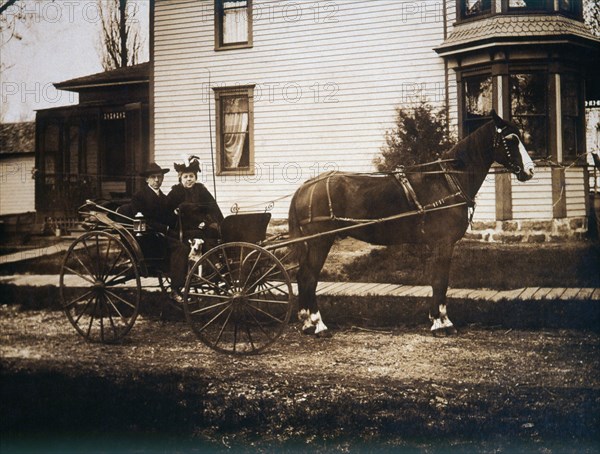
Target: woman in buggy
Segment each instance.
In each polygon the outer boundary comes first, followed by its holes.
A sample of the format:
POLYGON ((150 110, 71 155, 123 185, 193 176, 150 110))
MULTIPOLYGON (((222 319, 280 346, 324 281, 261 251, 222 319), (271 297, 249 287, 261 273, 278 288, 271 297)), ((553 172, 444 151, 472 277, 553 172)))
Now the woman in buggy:
POLYGON ((224 218, 218 205, 214 198, 205 186, 197 181, 200 170, 199 157, 191 156, 178 163, 174 163, 174 168, 179 178, 179 184, 173 186, 167 197, 169 206, 178 212, 180 229, 180 240, 186 243, 200 238, 203 242, 202 249, 203 253, 217 245, 220 235, 220 225, 224 218))

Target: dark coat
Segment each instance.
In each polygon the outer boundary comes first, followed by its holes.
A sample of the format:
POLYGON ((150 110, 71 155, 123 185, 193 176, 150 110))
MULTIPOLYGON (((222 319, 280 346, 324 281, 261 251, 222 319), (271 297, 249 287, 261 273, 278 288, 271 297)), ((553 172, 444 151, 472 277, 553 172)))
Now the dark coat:
POLYGON ((197 213, 206 217, 207 223, 216 223, 220 225, 224 218, 222 213, 217 203, 212 195, 204 185, 200 183, 195 183, 193 187, 188 189, 179 184, 173 186, 167 197, 169 206, 173 209, 178 208, 183 204, 195 206, 197 213))
POLYGON ((148 185, 144 185, 141 189, 134 194, 132 198, 132 207, 134 215, 141 212, 146 219, 148 225, 154 230, 165 233, 176 224, 176 217, 173 210, 170 206, 166 195, 160 191, 158 196, 148 185))

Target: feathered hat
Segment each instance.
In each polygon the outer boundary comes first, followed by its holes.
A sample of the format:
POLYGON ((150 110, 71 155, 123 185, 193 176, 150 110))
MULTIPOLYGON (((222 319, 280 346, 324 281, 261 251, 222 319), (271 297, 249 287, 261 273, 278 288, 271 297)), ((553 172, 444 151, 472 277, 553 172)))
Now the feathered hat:
POLYGON ((178 163, 174 163, 174 167, 175 171, 179 173, 179 174, 192 172, 197 173, 201 172, 200 167, 200 162, 198 156, 193 156, 184 157, 182 162, 178 163))

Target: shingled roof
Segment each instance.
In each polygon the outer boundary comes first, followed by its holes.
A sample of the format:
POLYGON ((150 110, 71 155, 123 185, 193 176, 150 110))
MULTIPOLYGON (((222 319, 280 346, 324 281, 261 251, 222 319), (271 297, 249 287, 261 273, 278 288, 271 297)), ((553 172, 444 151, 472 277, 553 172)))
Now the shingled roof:
POLYGON ((443 55, 458 49, 468 47, 473 44, 482 44, 480 42, 521 40, 526 39, 530 41, 537 39, 543 41, 554 38, 563 38, 568 37, 591 42, 598 46, 600 45, 600 39, 592 34, 585 24, 567 17, 556 15, 498 15, 490 17, 455 25, 454 29, 442 45, 434 50, 443 55))
POLYGON ((82 89, 93 87, 124 84, 145 83, 149 82, 150 64, 148 61, 140 64, 80 77, 54 84, 57 89, 72 91, 78 91, 82 89))
POLYGON ((35 122, 21 122, 19 123, 6 123, 0 124, 0 154, 31 153, 35 152, 35 122))

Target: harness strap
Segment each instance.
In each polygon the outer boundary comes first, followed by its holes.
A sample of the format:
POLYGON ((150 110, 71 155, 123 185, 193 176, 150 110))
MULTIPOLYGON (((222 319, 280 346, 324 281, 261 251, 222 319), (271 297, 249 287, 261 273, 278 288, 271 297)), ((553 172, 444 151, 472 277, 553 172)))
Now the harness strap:
POLYGON ((307 223, 313 222, 312 221, 312 206, 314 193, 318 182, 315 182, 312 186, 310 190, 309 200, 308 211, 308 218, 307 223))
POLYGON ((393 173, 395 180, 400 186, 403 190, 409 202, 412 202, 416 208, 419 212, 423 212, 423 207, 420 203, 414 190, 404 171, 399 171, 393 173))
POLYGON ((444 174, 451 191, 455 192, 451 197, 458 196, 464 199, 468 207, 473 208, 475 205, 475 200, 468 196, 457 179, 455 175, 452 171, 449 171, 443 162, 440 162, 440 166, 444 174))

